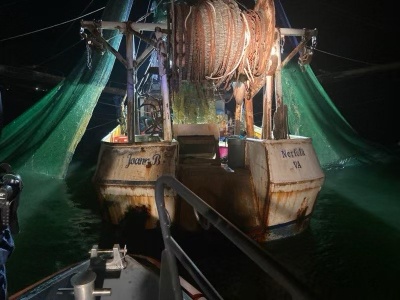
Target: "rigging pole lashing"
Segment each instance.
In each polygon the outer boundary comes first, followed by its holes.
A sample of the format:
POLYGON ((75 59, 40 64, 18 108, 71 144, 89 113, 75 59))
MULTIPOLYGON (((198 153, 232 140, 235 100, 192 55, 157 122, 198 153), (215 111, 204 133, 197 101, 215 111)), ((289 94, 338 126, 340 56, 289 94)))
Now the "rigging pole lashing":
MULTIPOLYGON (((212 0, 202 2, 194 6, 183 4, 173 4, 172 15, 167 24, 159 23, 111 22, 94 22, 82 21, 82 27, 91 31, 98 28, 122 31, 128 38, 131 33, 148 43, 158 51, 159 74, 161 81, 161 87, 164 117, 163 124, 164 140, 172 141, 170 106, 170 94, 167 70, 171 67, 175 87, 179 88, 181 82, 200 83, 210 82, 216 89, 222 87, 227 90, 233 88, 234 94, 241 94, 241 97, 235 96, 236 106, 236 122, 235 134, 239 134, 244 102, 247 137, 254 137, 253 97, 264 87, 262 138, 284 139, 288 137, 287 116, 282 91, 280 73, 285 64, 299 51, 301 55, 299 63, 309 63, 312 56, 312 49, 307 47, 307 42, 311 39, 314 46, 317 31, 307 29, 275 28, 275 9, 273 0, 258 1, 254 10, 241 11, 235 1, 212 0), (303 39, 282 62, 280 57, 282 48, 281 41, 288 36, 299 36, 303 39), (164 33, 171 33, 172 53, 167 53, 169 48, 163 38, 164 33), (149 40, 139 31, 155 31, 157 40, 149 40), (172 58, 172 65, 168 66, 170 62, 168 57, 172 58), (244 91, 234 91, 240 87, 244 91), (275 105, 271 104, 274 97, 275 105)), ((138 127, 135 123, 135 100, 128 95, 128 109, 131 116, 129 137, 129 141, 134 142, 134 135, 138 133, 132 128, 138 127)), ((104 41, 99 42, 115 54, 119 60, 127 66, 128 72, 133 72, 133 68, 104 41)), ((127 75, 128 87, 133 89, 127 93, 136 93, 130 82, 134 75, 127 75)))

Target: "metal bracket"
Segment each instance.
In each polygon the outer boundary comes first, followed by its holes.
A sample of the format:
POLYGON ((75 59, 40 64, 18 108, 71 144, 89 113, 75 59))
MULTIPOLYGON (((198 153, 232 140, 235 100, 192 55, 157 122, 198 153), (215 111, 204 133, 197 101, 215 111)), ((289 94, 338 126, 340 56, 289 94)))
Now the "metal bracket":
POLYGON ((112 254, 112 258, 107 260, 106 263, 106 270, 120 270, 124 269, 126 265, 124 261, 125 256, 127 252, 126 245, 123 250, 121 250, 119 245, 115 243, 112 250, 99 250, 97 245, 94 245, 90 251, 90 257, 91 259, 99 257, 99 254, 112 254))

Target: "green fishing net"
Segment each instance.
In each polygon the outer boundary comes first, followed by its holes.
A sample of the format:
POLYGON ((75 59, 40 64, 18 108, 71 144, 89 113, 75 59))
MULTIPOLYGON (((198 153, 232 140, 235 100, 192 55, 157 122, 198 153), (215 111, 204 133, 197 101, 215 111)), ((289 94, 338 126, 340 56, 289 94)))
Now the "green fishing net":
POLYGON ((341 167, 355 165, 362 163, 385 162, 396 159, 396 155, 391 150, 367 140, 363 138, 355 131, 338 110, 317 79, 310 65, 306 65, 302 69, 294 58, 283 70, 282 75, 282 79, 284 103, 288 106, 288 122, 290 134, 311 137, 316 152, 322 168, 341 167))
MULTIPOLYGON (((0 162, 9 162, 16 171, 20 172, 25 170, 64 179, 75 150, 83 135, 99 98, 108 80, 115 61, 115 56, 108 52, 103 54, 93 53, 92 69, 88 69, 86 54, 82 53, 82 60, 67 77, 31 108, 5 127, 0 138, 0 162)), ((323 168, 334 166, 344 166, 362 162, 382 161, 388 158, 387 153, 377 146, 361 138, 352 128, 336 108, 316 78, 310 66, 305 66, 303 71, 296 60, 292 60, 283 70, 282 78, 284 103, 288 105, 289 117, 288 115, 289 129, 291 134, 311 137, 318 157, 323 168)), ((104 11, 103 20, 116 21, 124 21, 128 20, 133 1, 123 1, 111 0, 104 11)), ((119 48, 122 36, 119 32, 106 30, 103 35, 115 49, 119 48)))
MULTIPOLYGON (((88 69, 86 53, 82 53, 82 58, 78 64, 66 78, 33 106, 5 127, 2 132, 0 139, 0 162, 9 162, 17 172, 30 171, 60 178, 64 178, 77 145, 82 138, 97 102, 108 80, 115 61, 115 56, 108 52, 103 53, 92 52, 92 68, 88 69)), ((128 21, 133 0, 125 1, 110 0, 102 15, 102 21, 128 21)), ((123 35, 116 31, 104 30, 104 37, 114 49, 118 49, 123 35)))

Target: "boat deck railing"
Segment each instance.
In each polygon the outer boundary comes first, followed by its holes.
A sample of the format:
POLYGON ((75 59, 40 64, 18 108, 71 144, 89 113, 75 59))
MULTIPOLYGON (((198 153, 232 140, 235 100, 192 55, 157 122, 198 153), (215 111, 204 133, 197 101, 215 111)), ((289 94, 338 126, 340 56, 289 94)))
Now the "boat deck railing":
POLYGON ((308 287, 303 284, 263 248, 210 206, 173 176, 169 175, 163 175, 157 179, 155 187, 155 198, 159 216, 161 229, 165 247, 162 253, 161 262, 160 293, 166 299, 182 299, 182 292, 180 284, 177 263, 177 258, 197 284, 207 299, 224 299, 203 274, 171 235, 170 226, 170 219, 167 211, 165 207, 164 196, 164 189, 166 185, 174 189, 177 193, 182 198, 224 235, 257 265, 287 291, 292 297, 292 299, 315 299, 315 297, 308 287))

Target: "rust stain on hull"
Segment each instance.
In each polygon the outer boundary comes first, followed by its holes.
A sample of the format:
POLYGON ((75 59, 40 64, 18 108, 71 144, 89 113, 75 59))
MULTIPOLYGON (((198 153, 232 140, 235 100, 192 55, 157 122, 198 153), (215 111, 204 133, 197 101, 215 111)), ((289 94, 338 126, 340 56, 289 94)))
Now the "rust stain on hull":
MULTIPOLYGON (((231 172, 212 159, 185 156, 179 160, 177 143, 173 144, 154 143, 140 145, 134 144, 117 145, 108 143, 104 145, 99 162, 94 179, 99 198, 107 219, 114 224, 118 224, 129 214, 144 216, 144 228, 153 228, 158 226, 158 215, 154 197, 154 185, 157 178, 164 174, 174 175, 186 186, 231 222, 255 240, 262 242, 301 233, 307 227, 319 192, 324 181, 324 176, 312 148, 310 139, 302 138, 297 140, 274 141, 260 140, 246 140, 245 157, 245 165, 231 172), (152 163, 147 159, 156 153, 160 155, 159 165, 152 163)), ((192 231, 203 230, 197 220, 192 207, 177 196, 173 190, 165 189, 166 206, 172 222, 186 230, 192 231)))
MULTIPOLYGON (((151 229, 156 227, 158 222, 158 216, 157 209, 154 198, 154 187, 130 187, 106 186, 102 186, 99 191, 98 194, 104 218, 113 224, 119 224, 126 216, 126 214, 132 210, 137 210, 143 213, 146 212, 147 218, 145 224, 145 229, 151 229)), ((166 190, 165 197, 166 207, 171 217, 173 218, 175 214, 175 194, 170 190, 166 190)))

